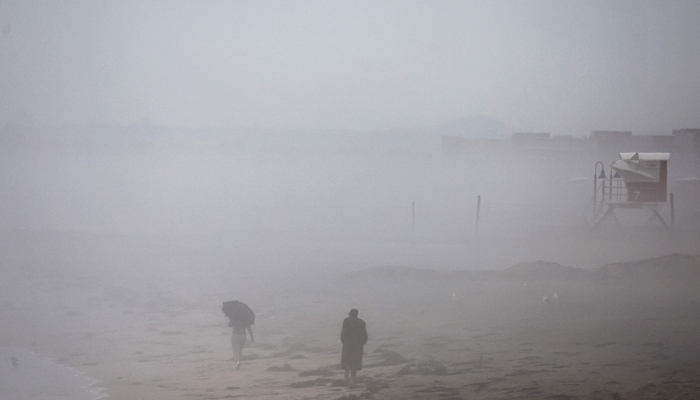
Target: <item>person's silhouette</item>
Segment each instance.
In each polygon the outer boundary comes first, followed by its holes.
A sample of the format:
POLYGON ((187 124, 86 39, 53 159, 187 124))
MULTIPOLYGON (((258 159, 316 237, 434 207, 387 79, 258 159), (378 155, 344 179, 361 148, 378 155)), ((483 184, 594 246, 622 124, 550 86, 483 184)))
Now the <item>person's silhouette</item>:
POLYGON ((357 309, 352 309, 349 313, 349 317, 344 319, 341 332, 341 341, 343 345, 341 361, 341 366, 345 371, 345 379, 351 378, 354 383, 357 371, 362 369, 362 361, 364 350, 363 348, 368 339, 366 325, 363 320, 358 318, 359 313, 357 309))

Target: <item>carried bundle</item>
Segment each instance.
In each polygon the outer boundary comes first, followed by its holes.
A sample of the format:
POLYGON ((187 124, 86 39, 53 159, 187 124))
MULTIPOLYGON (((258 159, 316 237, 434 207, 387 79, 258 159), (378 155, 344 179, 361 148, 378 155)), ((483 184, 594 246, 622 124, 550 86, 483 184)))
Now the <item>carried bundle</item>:
POLYGON ((223 302, 222 309, 224 313, 231 321, 241 325, 253 325, 255 320, 255 315, 248 305, 239 301, 235 300, 233 301, 229 301, 223 302))

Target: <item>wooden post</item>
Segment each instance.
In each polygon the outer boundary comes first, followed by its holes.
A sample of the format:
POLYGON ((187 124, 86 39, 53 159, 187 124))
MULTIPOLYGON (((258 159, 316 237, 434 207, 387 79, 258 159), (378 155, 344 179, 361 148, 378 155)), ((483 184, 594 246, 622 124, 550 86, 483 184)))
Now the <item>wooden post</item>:
POLYGON ((475 231, 474 236, 475 238, 478 237, 478 230, 479 224, 480 210, 481 196, 479 195, 478 194, 477 201, 476 219, 475 224, 475 231))
POLYGON ((594 169, 594 187, 593 206, 593 218, 595 219, 597 212, 597 167, 595 171, 594 169))
POLYGON ((675 218, 674 201, 674 194, 672 193, 670 193, 670 198, 671 216, 671 226, 674 226, 675 222, 675 218))

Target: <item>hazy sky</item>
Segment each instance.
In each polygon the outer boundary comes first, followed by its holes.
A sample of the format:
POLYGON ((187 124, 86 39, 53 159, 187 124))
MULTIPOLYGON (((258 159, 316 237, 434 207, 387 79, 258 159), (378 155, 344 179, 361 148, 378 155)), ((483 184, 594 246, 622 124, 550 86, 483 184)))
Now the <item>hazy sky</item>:
POLYGON ((459 118, 481 115, 497 118, 515 129, 581 135, 597 129, 624 129, 639 134, 650 133, 669 134, 672 129, 700 126, 700 1, 357 1, 347 2, 333 1, 26 1, 0 0, 0 122, 61 125, 94 123, 127 124, 149 120, 154 124, 181 126, 380 130, 439 124, 459 118))

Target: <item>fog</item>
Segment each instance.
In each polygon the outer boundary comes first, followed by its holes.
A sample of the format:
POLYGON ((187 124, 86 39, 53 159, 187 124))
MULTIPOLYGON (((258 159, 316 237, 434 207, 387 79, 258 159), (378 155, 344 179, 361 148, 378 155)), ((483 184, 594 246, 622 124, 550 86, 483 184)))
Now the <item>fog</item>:
POLYGON ((0 4, 0 79, 3 83, 0 101, 0 123, 53 125, 94 124, 129 124, 147 119, 156 124, 196 127, 252 127, 267 128, 380 130, 439 124, 458 118, 484 114, 503 121, 516 130, 582 135, 596 129, 626 129, 639 134, 662 133, 669 129, 698 126, 697 67, 700 62, 700 40, 695 22, 700 9, 697 1, 664 3, 628 1, 614 2, 470 2, 446 4, 438 2, 327 3, 323 2, 206 2, 61 2, 8 1, 0 4))
MULTIPOLYGON (((100 233, 143 236, 225 236, 234 241, 290 246, 400 246, 410 257, 381 256, 373 264, 412 264, 413 251, 421 246, 460 253, 461 260, 423 259, 418 265, 431 268, 484 268, 484 263, 504 268, 526 256, 589 267, 597 264, 590 260, 624 261, 623 256, 659 255, 692 247, 699 200, 696 184, 677 179, 697 175, 695 156, 679 154, 669 160, 669 192, 675 192, 677 227, 687 233, 674 241, 658 223, 654 247, 648 247, 642 226, 651 212, 618 212, 627 233, 614 229, 606 240, 629 240, 638 245, 626 251, 594 245, 604 232, 592 232, 593 167, 596 161, 612 162, 592 149, 593 139, 578 139, 583 149, 521 149, 506 135, 496 139, 474 139, 475 149, 454 155, 441 148, 441 134, 455 129, 454 123, 425 130, 367 133, 330 131, 306 133, 254 130, 183 130, 137 125, 122 127, 50 128, 6 127, 0 179, 3 186, 0 228, 5 231, 100 233), (524 240, 540 242, 542 248, 536 252, 531 244, 510 247, 519 254, 497 262, 479 257, 474 253, 498 259, 504 255, 497 244, 501 240, 524 240), (565 249, 552 242, 553 238, 572 240, 565 249)), ((670 223, 670 203, 662 203, 658 209, 670 223)), ((456 123, 465 131, 479 124, 469 119, 456 123)))
POLYGON ((445 386, 486 396, 481 387, 503 385, 501 397, 532 384, 516 379, 535 358, 559 365, 530 397, 636 394, 644 382, 668 382, 669 371, 695 371, 688 359, 700 353, 692 339, 697 326, 700 202, 700 131, 700 49, 700 2, 509 2, 159 2, 1 1, 0 13, 0 349, 25 349, 101 379, 111 397, 180 398, 215 391, 222 399, 234 389, 261 398, 298 387, 298 397, 338 398, 341 394, 391 392, 382 398, 431 398, 408 391, 406 374, 447 380, 445 386), (670 227, 649 223, 651 208, 619 210, 617 220, 593 229, 593 188, 599 160, 607 173, 621 151, 669 152, 668 191, 676 196, 655 208, 670 227), (364 382, 321 394, 336 381, 292 382, 295 377, 271 378, 270 371, 332 371, 340 359, 337 329, 350 308, 358 308, 370 331, 364 382), (257 313, 258 344, 248 347, 250 365, 230 383, 230 331, 220 310, 222 300, 246 301, 257 313), (604 141, 594 131, 632 132, 623 144, 604 141), (566 389, 571 365, 584 376, 573 393, 566 389), (603 370, 644 360, 646 369, 603 370))

